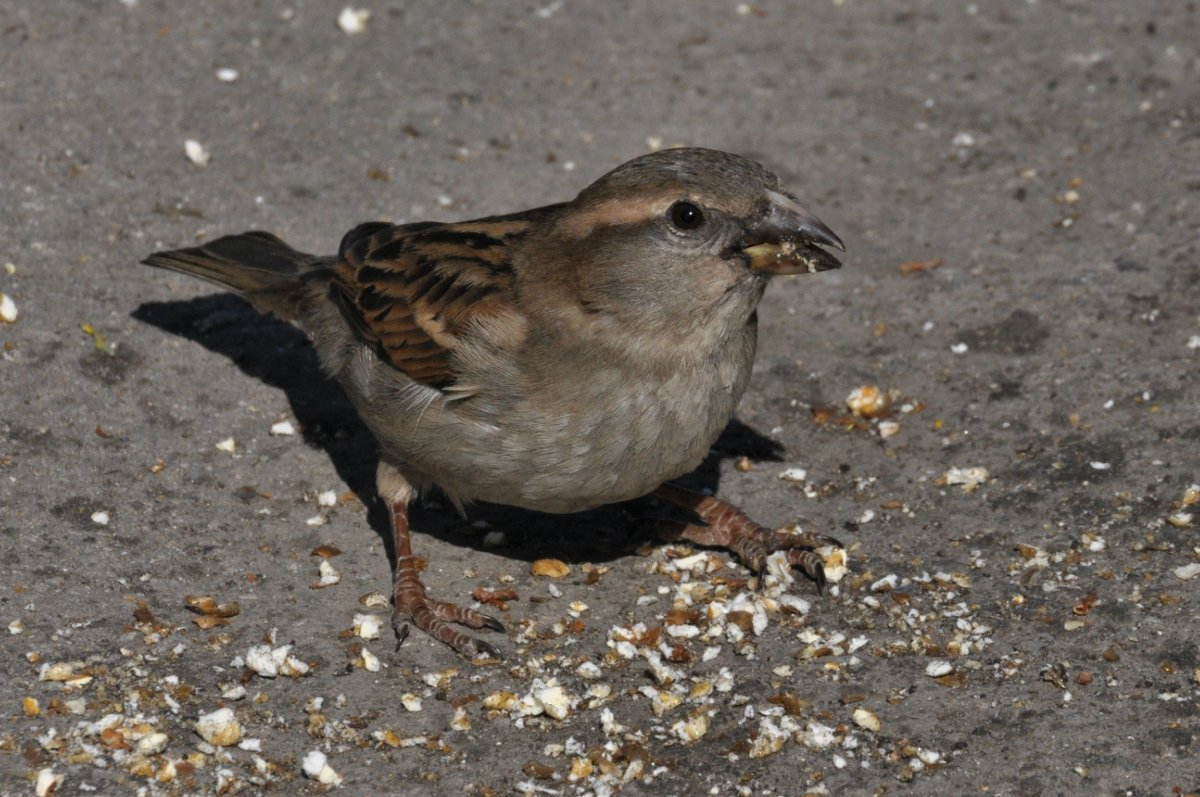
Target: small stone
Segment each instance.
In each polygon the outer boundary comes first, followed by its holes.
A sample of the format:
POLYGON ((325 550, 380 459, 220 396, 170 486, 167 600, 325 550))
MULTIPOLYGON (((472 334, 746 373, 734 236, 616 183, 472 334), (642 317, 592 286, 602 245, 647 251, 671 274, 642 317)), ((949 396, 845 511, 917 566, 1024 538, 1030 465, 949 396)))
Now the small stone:
POLYGON ((822 558, 825 578, 828 583, 838 583, 848 574, 847 553, 845 549, 839 546, 827 545, 820 548, 816 551, 822 558))
POLYGON ((985 467, 969 467, 965 468, 953 467, 944 473, 939 482, 946 485, 961 485, 965 493, 971 493, 981 484, 985 483, 990 477, 990 473, 985 467))
POLYGON ((39 671, 39 681, 46 681, 61 682, 70 680, 75 677, 75 664, 64 662, 56 662, 44 664, 39 671))
POLYGON ((323 785, 336 785, 341 783, 342 777, 328 763, 326 755, 319 750, 313 750, 306 754, 301 764, 301 768, 304 775, 309 778, 315 780, 323 785))
POLYGON ((483 707, 491 711, 510 711, 518 706, 520 699, 516 694, 508 691, 497 691, 486 696, 482 701, 483 707))
POLYGON ((701 738, 709 731, 710 721, 707 711, 702 710, 694 713, 685 720, 677 721, 672 727, 672 733, 678 738, 687 743, 693 742, 701 738))
POLYGON ((340 575, 333 566, 327 559, 322 559, 319 564, 319 573, 320 575, 319 586, 324 587, 330 586, 339 583, 340 579, 340 575))
POLYGON ((1200 563, 1194 563, 1186 565, 1173 569, 1174 576, 1182 580, 1191 580, 1200 574, 1200 563))
POLYGON ((289 653, 279 667, 280 674, 294 678, 298 678, 308 674, 310 670, 309 665, 297 657, 289 653))
POLYGON ((465 706, 459 706, 455 711, 450 724, 452 729, 462 732, 471 730, 472 724, 467 714, 465 706))
POLYGON ((340 13, 337 20, 339 28, 348 35, 355 35, 361 33, 365 30, 372 15, 370 11, 365 9, 360 9, 347 6, 340 13))
POLYGON ((570 567, 565 563, 560 560, 554 559, 539 559, 532 563, 530 570, 532 575, 555 579, 563 578, 570 573, 570 567))
POLYGON ((51 768, 42 768, 38 773, 35 784, 35 793, 36 797, 47 797, 55 792, 60 784, 63 782, 64 776, 56 773, 51 768))
POLYGON ((941 677, 954 671, 953 663, 943 659, 936 659, 928 664, 925 669, 925 674, 930 677, 935 678, 941 677))
POLYGON ((353 624, 353 632, 358 636, 364 639, 370 640, 374 640, 380 637, 382 625, 379 618, 374 615, 366 614, 355 614, 353 624))
POLYGON ((803 737, 804 743, 808 746, 815 749, 824 749, 832 745, 837 739, 835 728, 815 721, 809 721, 804 732, 803 737))
POLYGON ((241 737, 241 728, 232 709, 228 708, 222 708, 200 717, 195 724, 195 730, 205 741, 215 746, 228 746, 236 744, 241 737))
POLYGON ((779 473, 778 479, 791 482, 804 482, 807 478, 807 473, 806 469, 798 467, 792 467, 786 469, 779 473))
POLYGON ((1178 511, 1167 516, 1166 521, 1171 525, 1178 528, 1186 528, 1192 525, 1194 518, 1194 514, 1190 512, 1178 511))
POLYGON ((198 141, 194 139, 187 139, 184 144, 186 157, 195 165, 202 168, 207 166, 211 160, 211 153, 198 141))
POLYGON ((145 756, 154 755, 162 752, 166 749, 169 739, 166 733, 159 732, 153 732, 141 738, 136 745, 136 752, 145 756))
POLYGON ((869 419, 885 416, 890 412, 894 397, 890 391, 885 391, 874 385, 864 385, 853 390, 844 401, 853 415, 869 419))
POLYGON ((875 713, 865 708, 858 708, 853 713, 853 720, 855 724, 864 729, 873 732, 879 732, 881 728, 881 721, 875 713))
POLYGON ((534 699, 547 715, 559 720, 563 719, 568 715, 571 705, 571 701, 565 690, 561 686, 554 684, 538 690, 533 693, 534 699))
POLYGON ((244 685, 240 684, 232 684, 225 686, 222 690, 221 695, 223 699, 232 701, 244 699, 246 695, 247 691, 244 685))
POLYGON ((264 678, 275 678, 279 671, 279 663, 275 659, 271 646, 263 644, 251 647, 244 658, 245 666, 264 678))
POLYGON ((15 323, 18 317, 19 313, 15 303, 10 296, 0 291, 0 322, 9 323, 15 323))
POLYGON ((918 759, 927 765, 931 765, 939 763, 942 759, 940 752, 924 749, 920 749, 917 755, 918 759))

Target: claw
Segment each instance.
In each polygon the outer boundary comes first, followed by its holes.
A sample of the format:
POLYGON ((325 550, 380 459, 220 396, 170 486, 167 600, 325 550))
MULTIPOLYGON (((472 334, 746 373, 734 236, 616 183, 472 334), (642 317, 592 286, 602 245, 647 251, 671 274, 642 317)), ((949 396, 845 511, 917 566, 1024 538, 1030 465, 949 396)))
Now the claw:
POLYGON ((397 617, 393 614, 392 624, 394 633, 396 637, 396 642, 395 651, 398 653, 409 632, 409 624, 402 621, 398 622, 397 617))
POLYGON ((825 596, 828 584, 825 572, 824 566, 821 562, 817 562, 812 573, 812 577, 815 582, 819 595, 825 596))
POLYGON ((503 633, 506 633, 506 627, 497 619, 488 615, 480 614, 482 621, 482 627, 495 631, 503 633))
POLYGON ((472 639, 475 650, 475 656, 485 655, 489 658, 500 660, 503 658, 498 648, 485 641, 477 639, 472 639))

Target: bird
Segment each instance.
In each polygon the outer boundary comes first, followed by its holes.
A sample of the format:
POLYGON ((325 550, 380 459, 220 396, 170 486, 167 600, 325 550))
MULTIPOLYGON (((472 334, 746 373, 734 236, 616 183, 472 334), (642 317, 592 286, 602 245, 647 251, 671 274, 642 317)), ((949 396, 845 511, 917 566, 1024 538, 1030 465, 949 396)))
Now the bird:
POLYGON ((657 521, 654 528, 664 538, 727 549, 757 573, 776 550, 824 587, 820 546, 837 542, 824 534, 769 531, 728 502, 671 483, 696 468, 731 418, 748 382, 755 354, 758 304, 772 277, 834 270, 842 264, 828 249, 846 250, 843 241, 787 191, 774 173, 752 159, 717 150, 691 147, 656 150, 615 167, 567 201, 525 211, 458 222, 361 223, 344 235, 334 256, 300 252, 263 230, 225 236, 199 246, 150 254, 144 264, 199 277, 239 293, 258 310, 297 323, 310 337, 322 368, 339 384, 380 446, 375 488, 388 509, 395 552, 392 625, 399 647, 412 625, 465 656, 501 657, 498 647, 461 629, 505 631, 498 619, 469 607, 430 597, 421 579, 410 535, 409 505, 435 486, 460 510, 478 500, 550 513, 569 513, 652 495, 691 513, 690 521, 657 521))

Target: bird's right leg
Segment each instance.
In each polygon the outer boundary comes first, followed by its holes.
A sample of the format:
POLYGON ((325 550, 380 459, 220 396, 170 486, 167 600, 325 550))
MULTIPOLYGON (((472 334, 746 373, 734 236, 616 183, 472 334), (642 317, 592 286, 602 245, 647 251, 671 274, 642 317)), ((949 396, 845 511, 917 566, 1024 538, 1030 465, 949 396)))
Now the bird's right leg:
POLYGON ((817 550, 823 546, 844 547, 836 538, 810 532, 791 534, 770 530, 756 523, 734 505, 714 497, 692 492, 666 482, 653 492, 654 496, 695 513, 703 524, 658 520, 655 525, 659 535, 668 540, 686 540, 699 545, 725 548, 731 551, 747 566, 756 573, 763 574, 769 556, 776 551, 784 551, 791 566, 798 567, 817 584, 819 590, 825 591, 826 579, 822 557, 817 550))
POLYGON ((455 628, 453 623, 476 629, 487 628, 503 632, 505 628, 498 620, 469 608, 429 598, 420 577, 417 560, 412 551, 408 518, 408 505, 415 495, 415 489, 394 466, 381 460, 377 474, 377 488, 389 508, 396 560, 394 579, 394 607, 392 623, 399 647, 408 635, 409 623, 466 656, 483 655, 500 658, 499 651, 491 644, 471 637, 455 628))

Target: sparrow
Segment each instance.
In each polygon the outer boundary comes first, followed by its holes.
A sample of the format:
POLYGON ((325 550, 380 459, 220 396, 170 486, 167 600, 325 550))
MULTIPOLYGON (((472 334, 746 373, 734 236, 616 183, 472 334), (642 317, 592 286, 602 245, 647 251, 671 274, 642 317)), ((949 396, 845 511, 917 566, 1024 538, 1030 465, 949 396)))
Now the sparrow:
POLYGON ((410 537, 408 506, 420 493, 436 485, 461 512, 468 502, 484 501, 552 513, 569 513, 652 494, 693 513, 695 522, 659 522, 657 529, 666 538, 728 549, 757 572, 775 550, 824 586, 819 547, 837 541, 816 533, 790 534, 764 529, 731 504, 668 483, 696 468, 730 419, 749 380, 756 346, 757 306, 771 277, 837 269, 841 263, 823 247, 845 250, 842 241, 782 186, 778 177, 753 160, 708 148, 677 148, 642 155, 601 176, 570 201, 515 213, 453 223, 363 223, 346 233, 333 257, 301 253, 268 232, 253 231, 187 249, 155 252, 143 263, 200 277, 242 294, 256 309, 298 323, 312 340, 322 368, 339 383, 380 445, 377 492, 389 508, 395 553, 393 626, 399 645, 413 625, 464 655, 500 656, 497 647, 458 628, 505 630, 496 619, 467 607, 430 598, 422 584, 410 537))

